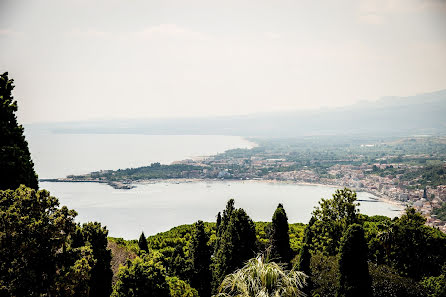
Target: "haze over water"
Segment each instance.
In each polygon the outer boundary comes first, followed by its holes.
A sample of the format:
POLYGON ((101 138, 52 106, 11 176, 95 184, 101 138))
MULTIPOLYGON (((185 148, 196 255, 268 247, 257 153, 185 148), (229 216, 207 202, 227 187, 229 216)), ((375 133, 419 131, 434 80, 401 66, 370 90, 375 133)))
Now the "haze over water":
MULTIPOLYGON (((129 190, 117 190, 105 184, 91 183, 59 183, 41 182, 39 187, 47 189, 55 196, 59 198, 61 205, 66 205, 78 212, 77 222, 98 221, 107 226, 110 236, 131 239, 136 239, 143 230, 146 235, 151 235, 168 230, 173 227, 184 224, 191 224, 198 220, 214 222, 218 212, 223 210, 228 200, 234 197, 237 207, 243 207, 254 221, 270 221, 274 211, 278 203, 283 203, 290 223, 300 222, 308 223, 313 209, 321 198, 330 198, 336 188, 325 186, 314 186, 253 181, 212 181, 177 183, 173 181, 138 184, 136 188, 129 190)), ((360 201, 360 211, 369 215, 385 215, 391 217, 397 216, 400 207, 371 199, 373 195, 363 192, 358 192, 358 199, 368 201, 360 201)))
POLYGON ((40 179, 65 177, 71 174, 83 174, 98 170, 119 169, 146 166, 157 161, 164 164, 195 157, 214 155, 235 148, 252 148, 255 144, 241 137, 236 136, 206 135, 144 135, 122 134, 60 134, 47 131, 40 131, 36 129, 26 129, 26 136, 36 171, 40 179))
MULTIPOLYGON (((98 221, 107 226, 110 236, 136 239, 143 230, 148 235, 155 234, 182 224, 189 224, 198 220, 215 221, 216 214, 224 208, 227 201, 231 198, 236 199, 236 206, 244 208, 255 221, 270 221, 274 210, 278 203, 283 203, 288 214, 289 222, 298 222, 307 223, 314 207, 321 198, 330 198, 336 188, 324 186, 305 186, 293 184, 278 184, 256 181, 202 181, 186 183, 168 182, 158 182, 138 184, 136 188, 129 190, 118 190, 104 184, 92 183, 63 183, 41 182, 39 188, 49 190, 61 203, 78 212, 77 222, 98 221)), ((81 174, 103 169, 113 169, 135 167, 148 165, 153 162, 170 163, 174 161, 206 155, 212 155, 232 148, 252 148, 254 144, 240 137, 230 136, 167 136, 108 134, 61 134, 45 133, 28 130, 27 137, 35 166, 40 178, 51 178, 64 177, 70 174, 81 174)), ((369 198, 374 196, 363 192, 358 194, 358 198, 364 200, 360 208, 364 213, 372 215, 379 214, 393 217, 398 214, 399 207, 369 198)))

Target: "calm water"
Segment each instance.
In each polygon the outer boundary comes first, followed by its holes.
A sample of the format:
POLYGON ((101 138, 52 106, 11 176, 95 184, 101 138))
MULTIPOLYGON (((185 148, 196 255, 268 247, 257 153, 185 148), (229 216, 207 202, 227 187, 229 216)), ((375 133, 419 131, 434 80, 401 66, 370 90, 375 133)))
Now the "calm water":
POLYGON ((103 169, 115 169, 145 166, 155 162, 166 164, 176 161, 194 157, 213 155, 234 148, 251 148, 254 144, 241 137, 233 136, 191 135, 139 135, 117 134, 55 134, 50 132, 28 129, 25 130, 35 168, 40 178, 53 178, 64 177, 70 174, 82 174, 103 169))
MULTIPOLYGON (((313 208, 322 197, 329 198, 336 188, 321 186, 307 186, 288 184, 276 184, 260 182, 229 182, 217 181, 215 182, 194 182, 184 183, 162 182, 150 184, 139 184, 136 188, 129 190, 117 190, 107 185, 94 183, 54 183, 42 182, 39 187, 47 189, 60 200, 61 204, 76 210, 79 214, 77 218, 78 222, 99 221, 108 227, 110 236, 136 239, 143 230, 147 235, 165 231, 175 226, 192 223, 200 219, 206 221, 215 221, 216 214, 224 208, 228 199, 235 198, 236 206, 244 208, 255 221, 270 221, 273 213, 278 203, 283 203, 288 215, 289 222, 298 222, 307 223, 310 218, 313 208)), ((392 217, 398 215, 399 207, 382 202, 377 202, 370 199, 373 195, 362 192, 358 194, 358 199, 364 199, 369 201, 361 201, 360 211, 370 215, 378 214, 385 215, 392 217)))
MULTIPOLYGON (((290 222, 308 222, 313 208, 322 197, 329 198, 335 189, 322 186, 308 186, 254 182, 197 182, 185 183, 163 182, 148 184, 139 184, 136 188, 129 190, 117 190, 107 185, 94 183, 55 183, 41 182, 40 187, 48 190, 60 200, 61 204, 76 210, 79 214, 77 218, 78 222, 98 221, 108 227, 110 236, 123 237, 129 239, 137 238, 142 231, 149 235, 164 231, 178 225, 192 223, 200 219, 206 221, 214 221, 216 214, 224 208, 228 199, 235 198, 237 207, 243 207, 255 221, 269 221, 278 203, 284 203, 290 222)), ((102 169, 113 169, 144 166, 153 162, 170 163, 174 161, 194 157, 214 154, 233 148, 251 148, 254 144, 240 137, 226 136, 164 136, 138 135, 54 134, 43 131, 28 130, 26 135, 39 178, 48 178, 63 177, 70 174, 80 174, 102 169)), ((373 202, 370 198, 368 202, 362 202, 361 210, 367 214, 397 215, 397 207, 381 202, 373 202)), ((365 193, 359 193, 359 199, 368 199, 372 195, 365 193)))

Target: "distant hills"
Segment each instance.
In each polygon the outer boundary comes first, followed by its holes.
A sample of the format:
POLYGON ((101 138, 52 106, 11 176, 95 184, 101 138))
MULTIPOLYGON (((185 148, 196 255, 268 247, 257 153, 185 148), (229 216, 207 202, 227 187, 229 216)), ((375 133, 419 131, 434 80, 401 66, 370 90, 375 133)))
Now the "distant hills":
POLYGON ((292 137, 316 135, 372 135, 389 136, 412 135, 446 135, 446 90, 406 97, 385 97, 375 102, 363 102, 349 106, 340 108, 255 114, 240 116, 226 116, 206 118, 135 119, 123 120, 109 120, 31 125, 52 130, 57 133, 145 134, 160 135, 229 135, 263 137, 292 137))

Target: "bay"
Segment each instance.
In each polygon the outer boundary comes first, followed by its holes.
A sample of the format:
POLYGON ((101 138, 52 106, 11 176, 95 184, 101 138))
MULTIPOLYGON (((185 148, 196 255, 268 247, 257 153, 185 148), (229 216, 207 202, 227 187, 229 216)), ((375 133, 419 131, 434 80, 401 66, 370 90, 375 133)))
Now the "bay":
MULTIPOLYGON (((142 183, 130 190, 118 190, 104 184, 94 183, 63 183, 41 182, 40 187, 49 190, 51 194, 59 198, 61 205, 66 205, 78 212, 77 222, 98 221, 107 226, 110 236, 128 239, 136 239, 143 230, 147 236, 168 230, 173 227, 184 224, 191 224, 198 220, 209 221, 215 221, 217 213, 223 210, 228 200, 234 197, 237 207, 243 207, 254 221, 270 221, 274 211, 279 203, 283 203, 290 223, 300 222, 306 224, 309 220, 313 209, 321 198, 330 198, 336 188, 327 186, 261 182, 257 181, 207 181, 185 182, 161 181, 153 183, 142 183)), ((396 205, 389 204, 368 193, 358 191, 358 200, 361 200, 360 212, 370 215, 385 215, 391 217, 398 216, 402 208, 396 205)))
POLYGON ((212 155, 236 148, 252 148, 255 144, 241 137, 235 136, 207 135, 144 135, 122 134, 67 134, 51 133, 51 131, 31 128, 25 130, 32 158, 34 162, 36 171, 41 179, 66 177, 71 174, 78 175, 100 170, 112 169, 112 170, 144 166, 157 162, 168 165, 172 162, 196 157, 212 155))

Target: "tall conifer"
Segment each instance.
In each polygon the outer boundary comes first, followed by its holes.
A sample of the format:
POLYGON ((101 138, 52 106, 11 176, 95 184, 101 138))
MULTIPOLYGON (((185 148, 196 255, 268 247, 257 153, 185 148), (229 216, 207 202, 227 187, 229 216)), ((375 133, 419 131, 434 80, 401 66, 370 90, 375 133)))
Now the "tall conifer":
POLYGON ((234 200, 232 199, 228 201, 226 208, 223 213, 221 223, 217 232, 217 238, 216 247, 213 260, 213 290, 215 292, 223 279, 226 275, 232 273, 237 269, 242 267, 245 263, 248 260, 254 256, 256 251, 256 241, 255 226, 253 222, 243 209, 234 209, 234 200))
POLYGON ((271 244, 271 257, 272 261, 284 263, 289 263, 291 256, 291 252, 289 234, 289 229, 287 216, 282 204, 279 204, 273 215, 272 219, 272 223, 271 244))
POLYGON ((339 279, 340 284, 337 296, 340 297, 372 296, 371 289, 371 279, 369 273, 367 260, 368 250, 366 241, 364 235, 364 230, 360 224, 352 224, 346 231, 341 240, 339 264, 339 270, 340 274, 339 279))
POLYGON ((8 73, 6 72, 0 76, 0 190, 11 189, 16 189, 22 184, 34 189, 38 189, 38 181, 31 158, 27 142, 24 135, 24 128, 18 124, 15 113, 17 112, 17 101, 13 100, 12 91, 14 89, 13 80, 8 78, 8 73))
POLYGON ((190 248, 190 255, 192 263, 193 274, 192 276, 191 283, 192 287, 196 289, 201 297, 209 297, 211 294, 211 285, 212 277, 210 268, 211 260, 211 249, 208 245, 209 237, 210 236, 206 233, 204 224, 202 221, 198 221, 195 225, 195 228, 192 236, 190 248))
POLYGON ((143 251, 148 252, 149 248, 148 250, 148 245, 146 237, 145 238, 144 232, 142 232, 139 238, 138 243, 139 249, 143 251))

